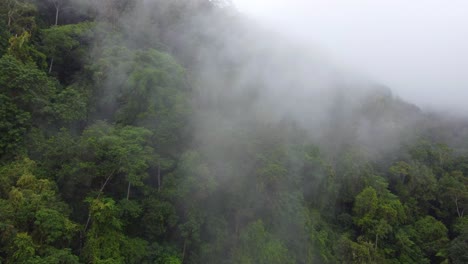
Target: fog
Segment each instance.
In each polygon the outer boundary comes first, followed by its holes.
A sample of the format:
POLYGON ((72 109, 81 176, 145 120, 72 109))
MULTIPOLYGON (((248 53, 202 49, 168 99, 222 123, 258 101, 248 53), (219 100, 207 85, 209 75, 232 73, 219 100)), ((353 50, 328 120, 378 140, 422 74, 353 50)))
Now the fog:
MULTIPOLYGON (((122 40, 128 47, 159 48, 173 55, 187 68, 194 110, 190 120, 193 125, 193 145, 213 147, 205 154, 220 164, 226 161, 218 156, 223 152, 213 140, 224 143, 240 130, 256 130, 258 125, 277 125, 287 120, 306 130, 308 135, 316 144, 332 153, 340 153, 342 147, 349 145, 361 146, 374 157, 379 153, 388 152, 428 131, 428 125, 436 123, 411 104, 415 104, 425 109, 464 114, 464 101, 468 94, 468 79, 463 70, 468 68, 468 55, 465 50, 468 38, 463 36, 465 3, 457 2, 447 4, 437 1, 418 2, 409 4, 402 1, 322 1, 256 1, 234 0, 233 2, 246 17, 232 10, 229 5, 220 8, 204 9, 202 0, 185 1, 147 0, 140 2, 130 11, 112 22, 121 26, 124 33, 122 40), (411 103, 406 105, 399 97, 411 103)), ((118 94, 114 82, 119 83, 128 78, 126 70, 114 69, 106 87, 110 95, 118 94)), ((94 53, 99 55, 110 43, 98 41, 94 53)), ((110 10, 91 1, 104 18, 110 10)), ((111 96, 107 96, 111 110, 119 103, 111 96)), ((213 1, 215 7, 223 0, 213 1)))
POLYGON ((315 51, 320 50, 335 64, 390 87, 395 94, 425 109, 462 113, 468 109, 468 105, 465 101, 468 96, 468 15, 468 1, 456 0, 451 1, 423 0, 410 1, 400 0, 382 0, 378 1, 364 0, 313 0, 232 0, 239 10, 267 28, 283 35, 292 40, 310 45, 315 51))
MULTIPOLYGON (((227 0, 142 0, 117 8, 107 1, 75 0, 84 13, 96 13, 96 36, 90 47, 90 75, 97 99, 94 120, 112 120, 118 129, 122 125, 148 129, 155 155, 153 165, 148 165, 148 182, 154 185, 154 198, 142 201, 150 216, 143 215, 142 233, 149 233, 155 257, 161 253, 167 240, 171 244, 170 252, 181 255, 181 263, 331 263, 357 261, 353 255, 367 251, 369 261, 386 250, 379 234, 362 235, 364 230, 353 213, 356 196, 369 186, 377 189, 371 203, 388 202, 388 212, 363 214, 369 223, 367 229, 394 229, 386 221, 386 214, 399 214, 390 199, 400 202, 386 187, 396 178, 390 168, 400 160, 413 164, 407 152, 423 138, 464 149, 467 141, 468 123, 453 119, 450 115, 425 113, 412 102, 423 108, 461 113, 468 108, 463 104, 468 95, 468 79, 463 70, 468 68, 468 36, 464 36, 466 20, 462 2, 445 3, 427 0, 409 4, 400 0, 388 1, 319 0, 262 1, 232 0, 242 13, 232 9, 227 0)), ((432 174, 432 168, 415 163, 415 174, 408 172, 408 185, 435 186, 436 179, 417 181, 413 178, 432 174)), ((418 154, 442 168, 442 152, 434 152, 418 147, 418 154)), ((404 218, 395 221, 395 233, 389 233, 392 238, 412 224, 404 218)), ((407 204, 418 203, 409 189, 400 196, 408 199, 407 204)), ((138 186, 132 183, 132 203, 139 194, 138 186)), ((153 190, 141 188, 142 197, 153 190)), ((128 179, 127 198, 128 203, 131 184, 128 179)), ((407 217, 415 221, 420 215, 407 217)), ((389 247, 397 256, 401 252, 389 247)), ((371 211, 382 210, 372 205, 371 211)))

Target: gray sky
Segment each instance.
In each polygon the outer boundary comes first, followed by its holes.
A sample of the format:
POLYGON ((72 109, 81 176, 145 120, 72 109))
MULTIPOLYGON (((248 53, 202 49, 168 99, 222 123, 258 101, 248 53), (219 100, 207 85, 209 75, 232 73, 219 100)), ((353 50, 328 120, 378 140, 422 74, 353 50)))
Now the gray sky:
POLYGON ((324 52, 334 63, 387 85, 399 96, 424 108, 433 108, 446 111, 468 112, 468 0, 233 0, 240 11, 247 14, 270 29, 317 48, 324 52))

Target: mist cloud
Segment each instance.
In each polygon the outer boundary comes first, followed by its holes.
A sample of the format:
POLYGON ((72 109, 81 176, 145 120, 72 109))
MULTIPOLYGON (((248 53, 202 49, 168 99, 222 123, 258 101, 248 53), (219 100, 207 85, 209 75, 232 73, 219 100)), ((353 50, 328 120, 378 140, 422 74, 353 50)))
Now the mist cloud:
POLYGON ((310 44, 315 50, 317 46, 328 56, 332 58, 335 63, 390 87, 397 95, 424 108, 461 113, 468 109, 464 100, 468 97, 468 36, 468 1, 440 1, 436 0, 422 1, 381 1, 359 0, 348 1, 338 0, 327 1, 323 0, 310 1, 300 0, 251 1, 245 0, 233 0, 239 9, 268 28, 297 41, 310 44))

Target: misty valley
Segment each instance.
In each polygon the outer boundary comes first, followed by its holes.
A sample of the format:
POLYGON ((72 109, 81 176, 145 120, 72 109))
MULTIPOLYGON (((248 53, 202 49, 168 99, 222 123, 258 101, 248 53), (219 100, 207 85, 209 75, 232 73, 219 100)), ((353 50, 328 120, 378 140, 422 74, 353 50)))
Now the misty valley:
POLYGON ((439 111, 429 111, 399 97, 386 85, 349 72, 335 65, 318 51, 260 26, 237 10, 229 0, 0 0, 0 263, 13 264, 117 264, 121 263, 190 264, 386 263, 391 264, 468 263, 468 117, 439 111))

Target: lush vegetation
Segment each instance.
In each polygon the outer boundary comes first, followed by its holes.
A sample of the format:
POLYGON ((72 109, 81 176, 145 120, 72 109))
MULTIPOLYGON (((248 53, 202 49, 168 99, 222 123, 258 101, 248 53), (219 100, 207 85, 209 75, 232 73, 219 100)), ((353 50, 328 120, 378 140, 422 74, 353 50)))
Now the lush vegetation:
MULTIPOLYGON (((233 127, 220 125, 217 131, 207 131, 209 144, 196 135, 200 115, 194 66, 198 56, 191 45, 216 47, 201 29, 187 29, 193 25, 183 22, 184 18, 204 15, 226 7, 216 1, 156 1, 145 8, 158 15, 153 20, 135 22, 138 17, 124 16, 139 6, 139 1, 95 1, 101 4, 62 0, 1 0, 0 9, 0 263, 257 263, 468 263, 468 154, 457 139, 468 135, 459 125, 445 124, 449 129, 423 126, 425 132, 373 159, 362 146, 345 142, 333 151, 306 136, 308 132, 292 121, 262 122, 246 119, 233 127), (172 32, 181 26, 199 37, 185 46, 172 32), (154 27, 150 38, 145 32, 146 24, 154 27), (126 21, 132 21, 138 26, 128 30, 126 21)), ((424 114, 388 95, 383 95, 376 106, 370 98, 362 111, 375 119, 424 114)), ((237 103, 246 105, 243 96, 224 102, 225 110, 237 103)), ((216 103, 203 103, 214 108, 216 103)))

